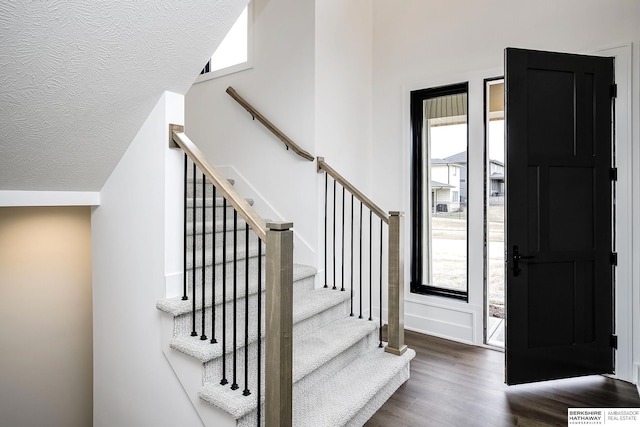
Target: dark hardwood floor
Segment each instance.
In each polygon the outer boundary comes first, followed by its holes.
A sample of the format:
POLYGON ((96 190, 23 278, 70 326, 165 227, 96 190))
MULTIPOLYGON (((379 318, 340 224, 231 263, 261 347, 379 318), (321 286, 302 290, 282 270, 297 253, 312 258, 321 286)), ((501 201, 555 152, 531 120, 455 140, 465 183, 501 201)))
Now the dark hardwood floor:
POLYGON ((640 399, 635 385, 601 376, 594 376, 507 387, 504 383, 504 353, 492 350, 458 343, 434 337, 406 331, 405 338, 407 345, 416 351, 416 356, 411 363, 411 377, 381 408, 364 426, 370 427, 465 426, 567 426, 567 409, 575 407, 589 407, 596 408, 623 407, 640 408, 640 399))

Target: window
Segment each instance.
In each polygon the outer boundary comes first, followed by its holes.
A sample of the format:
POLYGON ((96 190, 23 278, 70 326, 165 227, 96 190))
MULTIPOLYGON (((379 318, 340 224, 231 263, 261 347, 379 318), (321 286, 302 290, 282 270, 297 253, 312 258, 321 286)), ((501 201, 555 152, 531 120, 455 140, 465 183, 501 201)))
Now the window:
POLYGON ((495 346, 504 347, 504 327, 502 321, 505 316, 505 222, 505 143, 504 78, 495 78, 485 80, 485 193, 484 197, 485 211, 485 245, 486 249, 485 272, 485 305, 487 332, 484 343, 495 346))
POLYGON ((196 82, 198 82, 225 75, 251 68, 252 38, 252 26, 253 22, 252 3, 250 2, 245 8, 237 20, 227 34, 203 69, 196 82))
POLYGON ((467 234, 467 196, 468 103, 467 99, 468 82, 449 86, 419 90, 411 93, 412 158, 411 221, 411 292, 468 300, 467 234))

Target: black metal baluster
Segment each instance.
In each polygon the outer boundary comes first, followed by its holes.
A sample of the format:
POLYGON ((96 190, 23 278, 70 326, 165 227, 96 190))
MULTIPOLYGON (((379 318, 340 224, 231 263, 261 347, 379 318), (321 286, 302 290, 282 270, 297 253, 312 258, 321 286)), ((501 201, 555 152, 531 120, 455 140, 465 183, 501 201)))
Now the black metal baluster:
POLYGON ((333 285, 332 289, 335 290, 337 289, 336 284, 336 182, 334 179, 333 192, 333 255, 332 253, 333 259, 332 267, 333 269, 333 285))
POLYGON ((184 191, 183 198, 183 211, 184 216, 183 221, 183 293, 182 300, 188 300, 187 291, 187 233, 188 211, 187 203, 188 185, 187 181, 188 179, 188 157, 185 152, 184 159, 184 182, 183 187, 184 191))
POLYGON ((371 321, 373 320, 372 315, 372 284, 373 280, 372 271, 372 212, 370 209, 369 220, 369 289, 369 319, 367 320, 371 321))
POLYGON ((239 388, 237 381, 237 212, 234 208, 233 219, 233 381, 231 387, 232 391, 239 388))
POLYGON ((212 183, 212 248, 211 263, 212 297, 212 308, 211 312, 212 316, 212 337, 210 341, 211 345, 217 343, 217 340, 215 336, 216 314, 216 301, 215 297, 216 291, 216 272, 215 268, 216 262, 216 215, 215 211, 216 207, 216 199, 217 191, 216 187, 212 183))
POLYGON ((257 425, 261 427, 261 379, 262 365, 261 361, 262 349, 262 332, 261 327, 262 323, 261 319, 262 313, 262 306, 261 308, 262 300, 261 280, 262 268, 262 241, 258 238, 258 287, 257 291, 258 293, 257 304, 258 308, 257 317, 257 391, 257 425))
POLYGON ((248 348, 249 337, 248 333, 249 321, 249 233, 249 223, 246 224, 245 241, 245 311, 245 348, 244 355, 245 383, 245 388, 242 395, 247 396, 251 394, 248 385, 249 370, 248 369, 248 354, 249 346, 248 348))
POLYGON ((202 263, 202 272, 201 276, 202 294, 202 298, 201 307, 202 311, 201 315, 202 325, 202 333, 199 340, 208 340, 205 331, 206 302, 205 300, 206 288, 205 284, 206 280, 206 228, 206 177, 204 173, 202 175, 203 182, 202 183, 202 257, 201 255, 202 263))
POLYGON ((341 257, 342 262, 341 269, 341 291, 345 291, 344 284, 344 269, 345 263, 344 259, 345 245, 345 189, 343 186, 342 193, 342 229, 341 234, 342 232, 341 239, 342 244, 341 257))
POLYGON ((359 319, 363 319, 362 310, 362 301, 363 297, 362 284, 362 220, 363 204, 361 201, 360 205, 359 226, 359 295, 360 293, 359 300, 359 319))
POLYGON ((354 231, 353 227, 354 221, 353 212, 354 196, 352 193, 351 202, 351 216, 350 239, 351 237, 350 244, 350 282, 351 288, 350 303, 350 310, 351 308, 350 316, 352 317, 354 316, 353 309, 354 287, 353 265, 354 239, 354 231))
POLYGON ((379 347, 381 348, 383 347, 382 340, 382 329, 383 325, 382 314, 382 298, 383 288, 382 290, 383 282, 383 263, 382 265, 383 257, 383 221, 384 220, 380 219, 380 252, 379 263, 380 261, 379 270, 380 285, 379 296, 379 309, 380 319, 379 324, 380 322, 379 333, 379 342, 380 340, 379 347))
POLYGON ((226 253, 226 243, 227 237, 226 233, 227 215, 227 200, 223 196, 223 240, 222 249, 223 253, 222 258, 222 284, 223 288, 222 293, 222 351, 222 377, 220 384, 225 385, 229 383, 226 377, 226 308, 226 262, 227 258, 226 253))
POLYGON ((193 195, 192 200, 192 218, 193 216, 192 225, 192 329, 191 336, 197 336, 196 325, 196 200, 197 196, 196 191, 196 165, 194 162, 193 167, 193 174, 192 191, 193 195))
POLYGON ((328 185, 328 175, 329 174, 325 173, 325 182, 324 205, 324 282, 325 280, 324 288, 328 288, 327 281, 327 273, 328 275, 327 266, 327 255, 328 257, 327 250, 328 252, 327 243, 327 225, 328 227, 327 218, 327 207, 328 185))

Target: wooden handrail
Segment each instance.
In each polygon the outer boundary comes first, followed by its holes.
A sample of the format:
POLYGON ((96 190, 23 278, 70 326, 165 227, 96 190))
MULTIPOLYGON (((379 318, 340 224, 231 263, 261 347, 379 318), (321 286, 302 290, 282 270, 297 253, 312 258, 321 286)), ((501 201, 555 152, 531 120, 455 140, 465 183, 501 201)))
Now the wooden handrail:
POLYGON ((184 132, 176 130, 171 124, 170 126, 171 138, 191 159, 206 176, 216 188, 235 209, 239 214, 250 226, 262 241, 266 241, 266 222, 255 210, 237 191, 232 185, 219 171, 209 164, 201 150, 192 142, 184 132))
POLYGON ((314 161, 314 156, 309 153, 300 147, 267 119, 250 104, 244 99, 230 86, 226 90, 227 93, 251 114, 252 117, 256 119, 284 143, 286 147, 305 159, 310 161, 314 161))
POLYGON ((369 209, 387 224, 389 223, 389 215, 355 187, 324 161, 324 157, 317 157, 317 172, 324 171, 328 174, 350 192, 369 209))

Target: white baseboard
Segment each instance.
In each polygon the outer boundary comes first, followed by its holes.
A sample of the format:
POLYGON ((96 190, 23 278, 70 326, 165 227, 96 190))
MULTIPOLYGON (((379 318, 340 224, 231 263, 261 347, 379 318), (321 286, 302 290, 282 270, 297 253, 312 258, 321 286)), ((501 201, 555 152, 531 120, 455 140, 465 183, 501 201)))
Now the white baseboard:
POLYGON ((165 298, 170 298, 180 296, 182 295, 182 280, 183 274, 181 272, 177 273, 165 274, 165 298))

